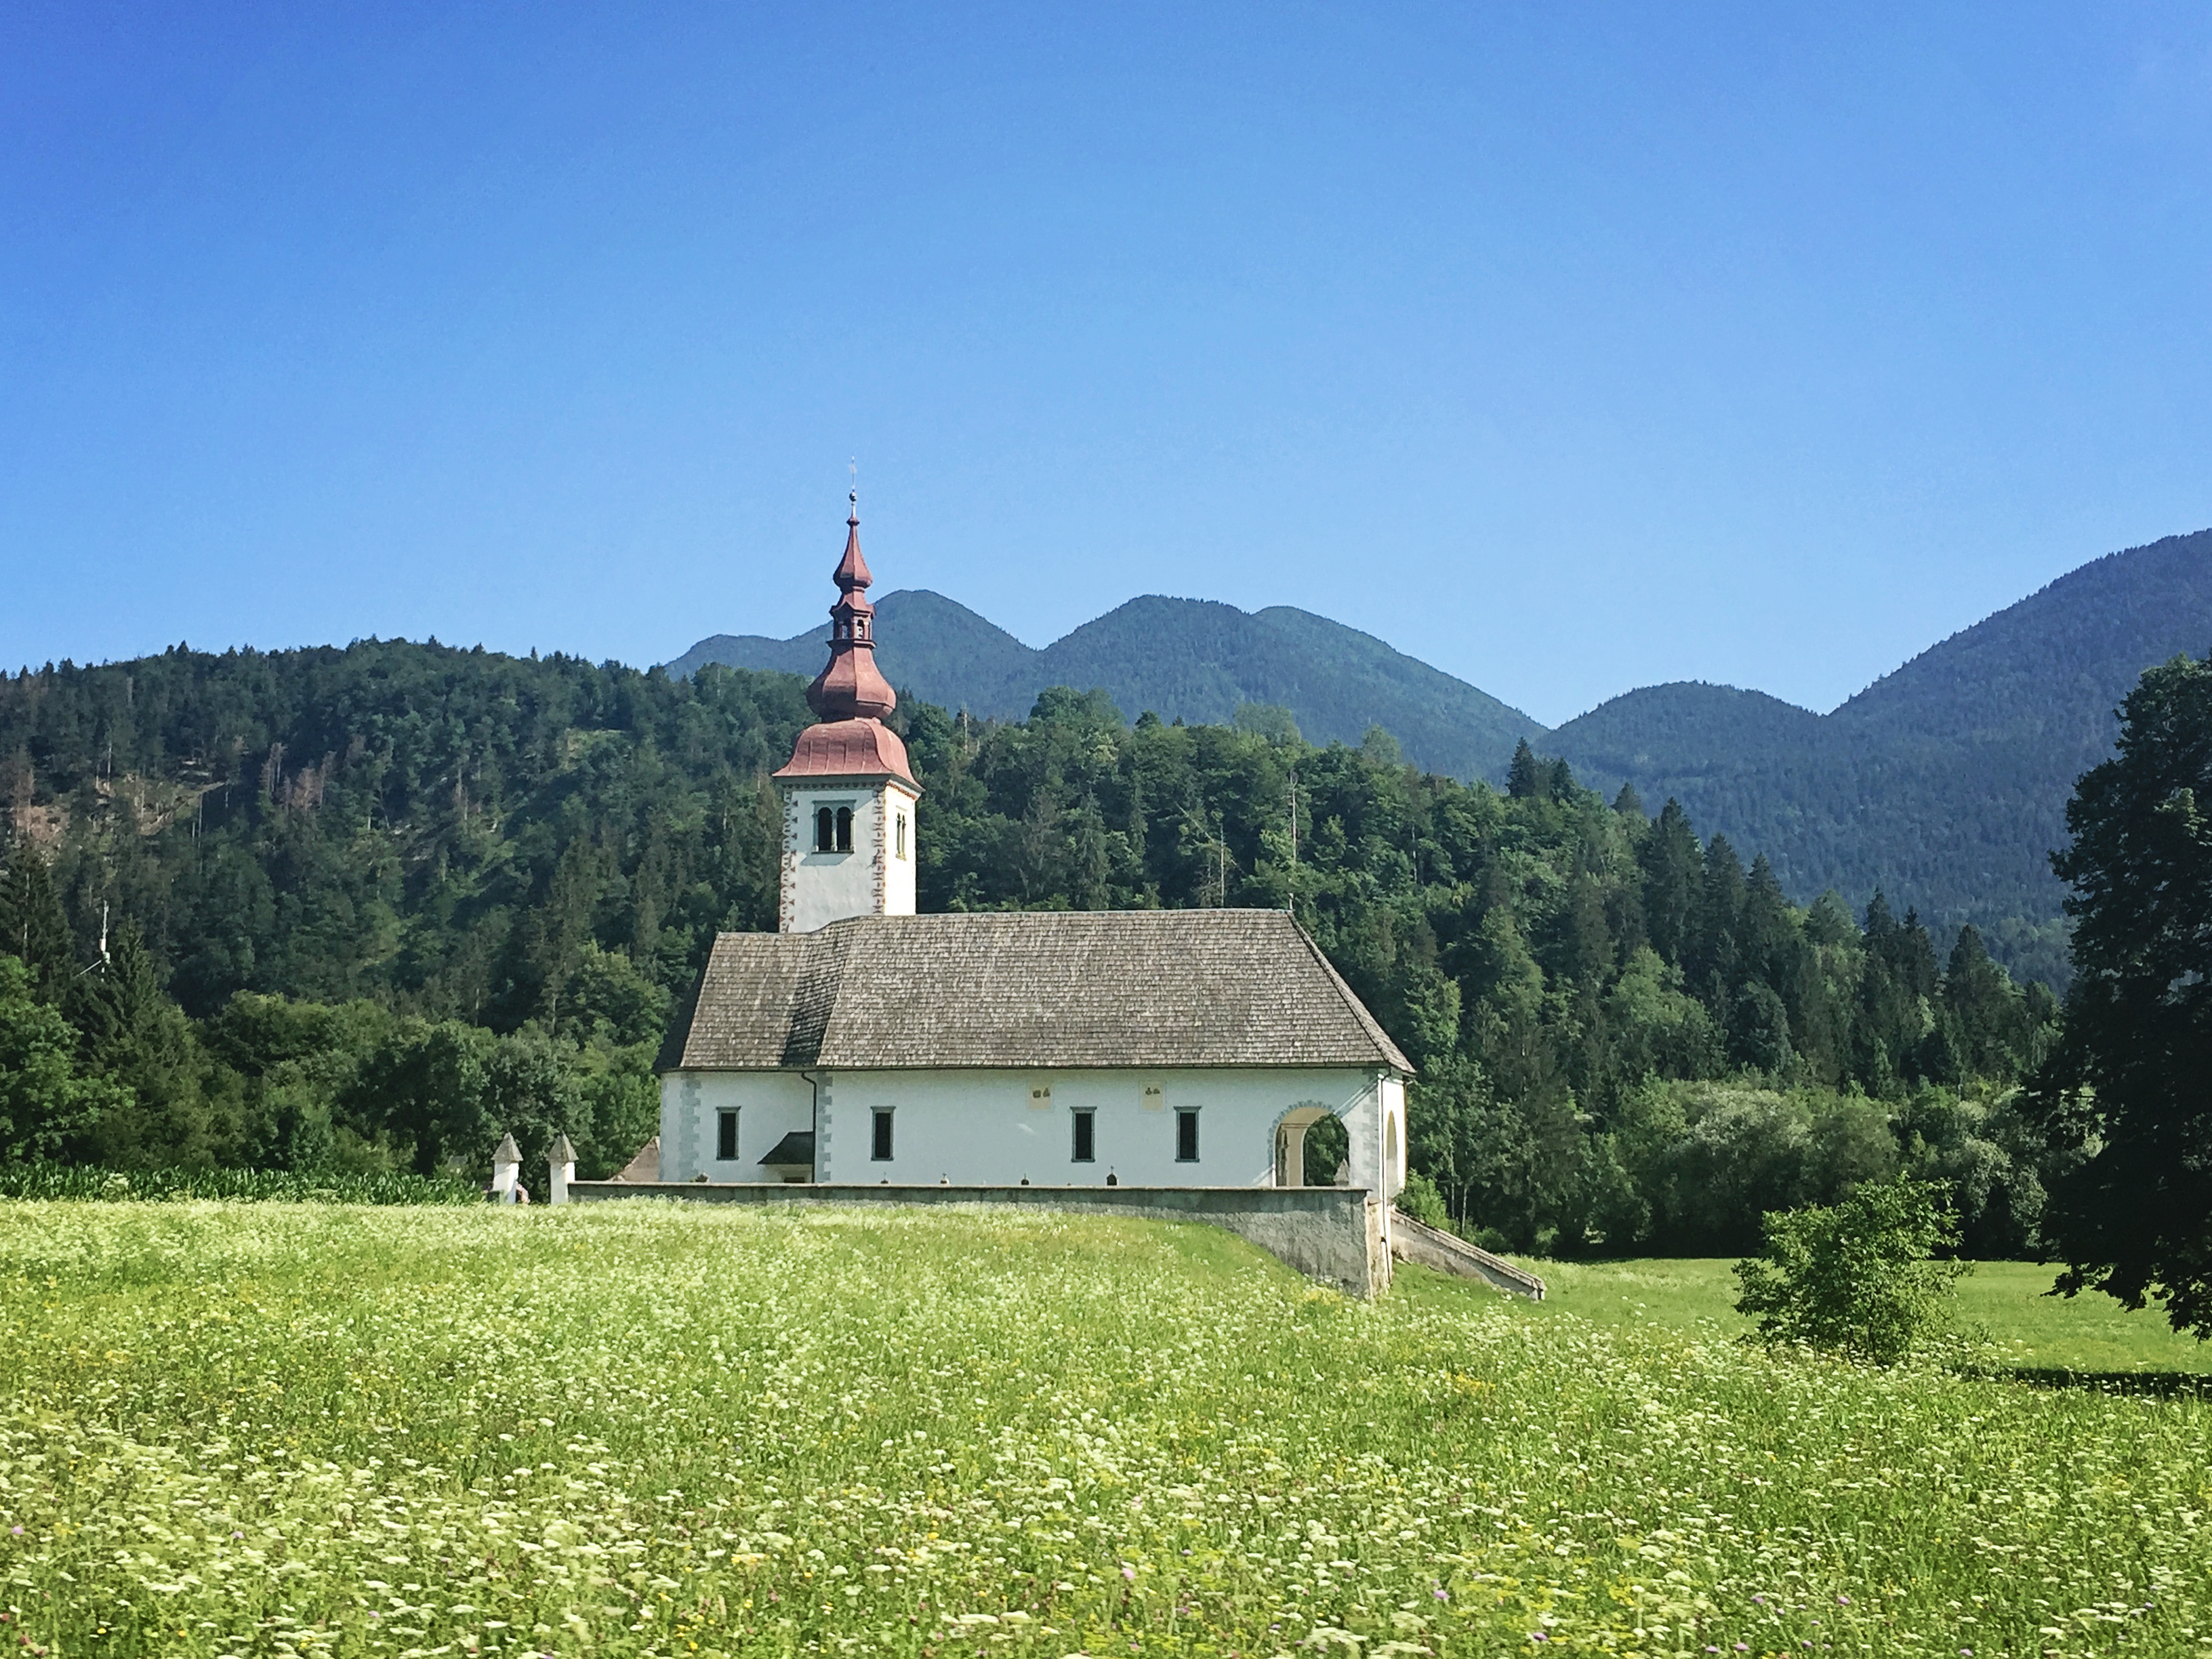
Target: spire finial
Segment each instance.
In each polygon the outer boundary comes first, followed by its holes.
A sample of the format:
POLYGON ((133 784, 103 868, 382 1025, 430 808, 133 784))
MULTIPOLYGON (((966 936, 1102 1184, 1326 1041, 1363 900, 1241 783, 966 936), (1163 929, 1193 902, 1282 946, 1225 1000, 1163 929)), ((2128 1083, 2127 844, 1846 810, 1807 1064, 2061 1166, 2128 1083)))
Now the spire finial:
POLYGON ((855 456, 849 463, 850 487, 848 493, 849 513, 848 525, 856 526, 858 522, 857 513, 857 459, 855 456))

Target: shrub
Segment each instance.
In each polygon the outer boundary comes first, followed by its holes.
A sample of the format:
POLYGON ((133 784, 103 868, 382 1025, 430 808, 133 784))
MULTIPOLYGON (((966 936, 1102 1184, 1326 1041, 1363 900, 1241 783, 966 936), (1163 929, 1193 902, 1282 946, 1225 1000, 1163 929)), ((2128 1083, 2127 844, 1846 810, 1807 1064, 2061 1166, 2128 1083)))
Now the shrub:
POLYGON ((1419 1171, 1411 1171, 1395 1201, 1397 1208, 1417 1221, 1442 1231, 1452 1231, 1451 1222, 1442 1194, 1431 1178, 1419 1171))
POLYGON ((1956 1279, 1971 1270, 1966 1263, 1933 1260, 1936 1251, 1955 1245, 1958 1224, 1931 1185, 1901 1178, 1862 1185, 1837 1204, 1765 1215, 1765 1257, 1738 1262, 1738 1310, 1758 1318, 1758 1337, 1771 1346, 1797 1345, 1883 1365, 1899 1362, 1937 1320, 1956 1279))

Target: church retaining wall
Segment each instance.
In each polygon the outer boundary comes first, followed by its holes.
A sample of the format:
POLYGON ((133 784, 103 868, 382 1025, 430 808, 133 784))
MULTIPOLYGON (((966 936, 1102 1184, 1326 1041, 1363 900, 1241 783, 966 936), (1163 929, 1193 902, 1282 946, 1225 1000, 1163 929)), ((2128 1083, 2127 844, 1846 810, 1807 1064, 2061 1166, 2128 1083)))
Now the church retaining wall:
POLYGON ((1389 1282, 1392 1259, 1382 1202, 1364 1189, 1345 1188, 1084 1187, 631 1182, 579 1181, 568 1187, 571 1202, 653 1196, 697 1202, 749 1205, 998 1205, 1207 1224, 1236 1234, 1309 1277, 1365 1299, 1382 1293, 1389 1282))

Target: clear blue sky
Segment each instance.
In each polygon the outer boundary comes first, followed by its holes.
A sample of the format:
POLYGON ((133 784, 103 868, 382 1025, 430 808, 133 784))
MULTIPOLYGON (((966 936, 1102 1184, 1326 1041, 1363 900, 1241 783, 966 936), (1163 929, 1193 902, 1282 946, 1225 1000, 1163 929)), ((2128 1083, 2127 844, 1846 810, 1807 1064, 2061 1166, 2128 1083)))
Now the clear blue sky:
POLYGON ((1304 606, 1364 628, 1554 723, 1633 685, 1684 678, 1747 684, 1824 709, 1926 645, 2101 552, 2212 524, 2212 14, 2198 4, 1055 6, 139 5, 18 0, 0 11, 0 662, 119 658, 170 644, 281 646, 392 634, 653 662, 714 631, 791 633, 823 618, 853 454, 878 589, 935 587, 1038 644, 1142 592, 1304 606))

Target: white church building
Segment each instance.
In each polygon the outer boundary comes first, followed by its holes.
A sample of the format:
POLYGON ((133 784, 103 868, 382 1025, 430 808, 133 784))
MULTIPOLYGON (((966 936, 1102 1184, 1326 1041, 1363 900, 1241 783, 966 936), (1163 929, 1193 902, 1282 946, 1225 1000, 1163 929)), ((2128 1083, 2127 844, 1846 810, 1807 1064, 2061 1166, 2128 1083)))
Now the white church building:
POLYGON ((785 805, 779 932, 722 934, 661 1060, 661 1182, 1193 1187, 1303 1186, 1305 1130, 1328 1115, 1350 1132, 1346 1183, 1389 1202, 1405 1182, 1407 1060, 1289 914, 1256 909, 916 915, 921 795, 900 738, 883 722, 896 702, 874 661, 873 615, 854 510, 840 565, 829 663, 808 694, 817 716, 777 775, 785 805))

